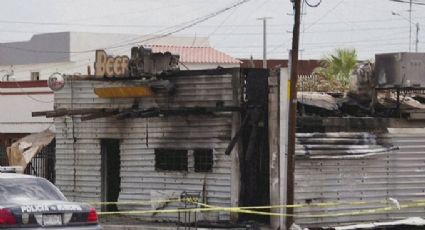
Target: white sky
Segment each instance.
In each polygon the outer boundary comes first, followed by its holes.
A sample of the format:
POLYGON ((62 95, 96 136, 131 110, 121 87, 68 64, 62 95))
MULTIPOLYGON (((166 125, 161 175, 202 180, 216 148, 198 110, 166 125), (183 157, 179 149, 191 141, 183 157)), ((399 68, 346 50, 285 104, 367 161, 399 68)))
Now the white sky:
MULTIPOLYGON (((165 28, 192 20, 223 8, 240 0, 0 0, 0 42, 27 40, 35 33, 66 31, 148 34, 156 34, 165 28)), ((338 48, 356 48, 361 59, 372 59, 375 53, 409 51, 409 21, 408 4, 398 3, 387 0, 323 0, 318 8, 305 7, 301 32, 301 59, 318 59, 338 48), (393 10, 406 18, 390 14, 393 10)), ((256 19, 262 17, 273 17, 268 22, 268 58, 287 58, 291 45, 293 16, 291 0, 252 0, 247 3, 191 28, 178 33, 178 35, 199 36, 209 36, 212 46, 235 57, 248 58, 252 55, 256 58, 262 58, 262 22, 256 19)), ((412 15, 412 23, 418 22, 424 27, 419 33, 419 52, 425 52, 425 6, 414 5, 412 15)), ((416 28, 412 25, 412 51, 414 51, 416 28)), ((319 0, 307 0, 313 4, 319 0)))

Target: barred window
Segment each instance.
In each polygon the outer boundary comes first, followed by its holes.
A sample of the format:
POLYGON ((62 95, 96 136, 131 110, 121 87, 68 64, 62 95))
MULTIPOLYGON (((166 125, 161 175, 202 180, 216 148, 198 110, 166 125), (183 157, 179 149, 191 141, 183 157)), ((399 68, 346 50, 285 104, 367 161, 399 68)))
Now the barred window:
POLYGON ((188 151, 186 150, 170 149, 155 149, 155 169, 157 170, 174 171, 187 171, 188 169, 188 151))
POLYGON ((212 149, 195 149, 194 151, 194 155, 195 165, 194 163, 195 172, 210 172, 212 171, 213 163, 213 153, 212 149))

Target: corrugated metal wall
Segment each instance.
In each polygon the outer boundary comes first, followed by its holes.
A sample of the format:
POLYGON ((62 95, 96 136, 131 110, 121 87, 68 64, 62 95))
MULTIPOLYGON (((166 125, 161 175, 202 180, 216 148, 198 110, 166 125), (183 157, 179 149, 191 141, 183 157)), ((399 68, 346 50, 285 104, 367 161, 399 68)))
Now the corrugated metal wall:
MULTIPOLYGON (((425 199, 425 130, 407 129, 394 129, 389 133, 382 134, 360 133, 332 133, 310 134, 298 134, 297 141, 297 154, 303 155, 307 145, 312 149, 311 154, 321 150, 330 150, 329 146, 344 145, 349 147, 345 149, 361 148, 362 145, 391 144, 399 147, 399 150, 392 151, 386 154, 354 159, 320 159, 296 158, 296 180, 295 193, 296 203, 301 204, 331 202, 385 201, 391 198, 397 199, 402 205, 411 200, 425 199)), ((384 207, 390 205, 384 204, 371 203, 360 205, 349 204, 330 206, 297 208, 294 212, 298 215, 310 215, 337 214, 329 217, 296 217, 295 221, 303 226, 332 226, 353 223, 392 220, 416 216, 425 217, 424 207, 410 208, 372 213, 364 213, 360 215, 351 215, 351 213, 361 210, 384 207)))
MULTIPOLYGON (((101 193, 101 153, 100 138, 114 138, 121 139, 120 151, 121 161, 121 190, 118 201, 151 200, 151 191, 175 191, 179 194, 184 191, 192 191, 202 192, 205 183, 208 204, 226 206, 231 206, 231 197, 230 193, 232 184, 231 178, 232 162, 231 157, 224 154, 225 149, 231 138, 232 128, 232 113, 223 113, 216 116, 196 116, 153 118, 142 118, 119 120, 111 118, 102 118, 82 122, 78 116, 74 116, 74 121, 69 117, 55 119, 56 133, 56 151, 57 155, 56 170, 57 176, 56 183, 69 199, 80 201, 100 201, 101 193), (189 150, 189 167, 188 172, 163 172, 155 171, 154 148, 180 148, 189 150), (193 152, 194 148, 209 148, 213 149, 214 158, 213 171, 209 173, 195 173, 193 166, 193 152)), ((162 107, 160 108, 203 106, 216 106, 216 102, 223 102, 225 106, 238 106, 234 99, 232 84, 232 78, 239 77, 229 74, 221 75, 183 76, 172 78, 176 85, 176 93, 172 95, 161 94, 151 98, 143 98, 138 102, 140 108, 162 107)), ((71 80, 67 78, 65 88, 55 93, 55 109, 66 108, 128 108, 132 106, 134 99, 99 99, 92 90, 96 87, 120 86, 126 84, 137 84, 137 81, 105 81, 71 80)), ((164 220, 177 217, 177 213, 176 214, 156 215, 157 219, 164 220)), ((228 213, 222 213, 212 218, 229 219, 228 213)), ((139 209, 136 207, 120 206, 120 210, 139 209)))

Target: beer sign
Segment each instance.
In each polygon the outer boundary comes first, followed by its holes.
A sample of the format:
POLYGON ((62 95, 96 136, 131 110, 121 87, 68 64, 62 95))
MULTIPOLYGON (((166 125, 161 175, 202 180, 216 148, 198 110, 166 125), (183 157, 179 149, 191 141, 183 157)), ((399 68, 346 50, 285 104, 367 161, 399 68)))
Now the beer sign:
POLYGON ((126 56, 115 56, 117 57, 108 56, 106 52, 103 50, 96 50, 96 56, 94 65, 95 71, 95 76, 98 77, 123 77, 128 76, 128 75, 129 69, 128 71, 129 58, 126 56))
POLYGON ((50 76, 49 77, 47 83, 48 81, 48 87, 54 91, 57 91, 63 88, 65 84, 65 81, 61 73, 55 72, 57 73, 54 73, 50 76))

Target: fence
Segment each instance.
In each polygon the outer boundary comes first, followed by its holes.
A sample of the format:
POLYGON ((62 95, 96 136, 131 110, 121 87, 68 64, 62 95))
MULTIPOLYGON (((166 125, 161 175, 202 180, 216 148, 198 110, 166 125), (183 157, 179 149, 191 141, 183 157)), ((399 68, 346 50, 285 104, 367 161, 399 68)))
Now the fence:
MULTIPOLYGON (((55 170, 55 140, 54 140, 48 145, 40 152, 33 158, 24 171, 25 174, 32 175, 45 178, 51 182, 55 184, 55 177, 56 179, 55 170)), ((8 166, 7 154, 5 150, 0 149, 0 165, 4 166, 8 166)))
POLYGON ((317 75, 312 74, 310 75, 298 75, 298 79, 297 90, 300 91, 308 92, 311 91, 318 91, 317 86, 319 82, 319 76, 317 75))
POLYGON ((50 144, 45 147, 42 151, 35 156, 27 166, 24 172, 25 174, 32 175, 45 178, 50 181, 50 182, 55 183, 55 147, 56 144, 54 139, 50 144))
POLYGON ((8 165, 7 156, 6 147, 5 147, 2 145, 0 145, 0 166, 6 166, 8 165))

